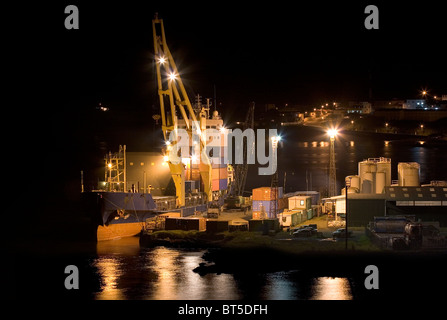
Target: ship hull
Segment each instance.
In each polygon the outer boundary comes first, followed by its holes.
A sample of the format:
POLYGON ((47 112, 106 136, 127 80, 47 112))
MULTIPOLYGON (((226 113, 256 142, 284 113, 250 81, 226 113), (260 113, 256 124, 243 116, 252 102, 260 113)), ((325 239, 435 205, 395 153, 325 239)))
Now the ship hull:
POLYGON ((145 226, 147 219, 153 218, 159 215, 164 215, 168 212, 178 212, 180 216, 187 216, 192 215, 198 212, 203 212, 207 210, 207 204, 199 204, 192 206, 180 208, 175 208, 175 201, 170 201, 169 197, 162 197, 154 199, 151 194, 135 193, 109 192, 98 191, 100 192, 89 192, 83 194, 85 209, 88 212, 92 222, 97 227, 96 238, 97 241, 102 241, 111 240, 138 235, 145 226), (173 203, 172 207, 168 203, 173 203))
POLYGON ((97 228, 97 241, 103 241, 120 239, 121 238, 135 236, 139 234, 142 228, 142 223, 124 223, 120 224, 112 224, 107 226, 103 226, 99 225, 97 228))

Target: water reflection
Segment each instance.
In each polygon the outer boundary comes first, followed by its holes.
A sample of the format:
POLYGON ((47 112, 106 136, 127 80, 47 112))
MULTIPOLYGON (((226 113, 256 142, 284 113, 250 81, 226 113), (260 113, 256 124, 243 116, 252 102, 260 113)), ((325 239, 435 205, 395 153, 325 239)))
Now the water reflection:
POLYGON ((209 274, 203 277, 192 271, 203 261, 202 257, 205 251, 201 250, 194 251, 161 247, 150 249, 139 248, 138 238, 127 238, 118 240, 99 242, 97 250, 98 257, 91 262, 92 267, 96 268, 101 284, 100 291, 94 294, 94 298, 100 300, 150 299, 155 300, 186 300, 239 299, 240 295, 233 277, 227 274, 209 274))
POLYGON ((329 277, 320 277, 314 279, 313 294, 310 298, 312 300, 352 300, 352 295, 349 282, 347 278, 329 277))
POLYGON ((99 259, 92 264, 98 269, 98 272, 101 278, 101 291, 97 294, 96 298, 100 300, 122 300, 124 297, 121 290, 118 287, 118 278, 124 273, 120 267, 119 259, 113 258, 105 258, 99 259))

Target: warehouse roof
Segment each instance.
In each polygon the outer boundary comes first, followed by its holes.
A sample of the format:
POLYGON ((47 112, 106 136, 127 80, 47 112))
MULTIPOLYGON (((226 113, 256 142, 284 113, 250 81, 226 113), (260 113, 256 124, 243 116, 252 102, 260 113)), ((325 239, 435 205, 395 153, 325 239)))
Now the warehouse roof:
POLYGON ((426 186, 420 187, 391 186, 387 186, 384 190, 385 190, 386 201, 447 201, 447 187, 426 186))

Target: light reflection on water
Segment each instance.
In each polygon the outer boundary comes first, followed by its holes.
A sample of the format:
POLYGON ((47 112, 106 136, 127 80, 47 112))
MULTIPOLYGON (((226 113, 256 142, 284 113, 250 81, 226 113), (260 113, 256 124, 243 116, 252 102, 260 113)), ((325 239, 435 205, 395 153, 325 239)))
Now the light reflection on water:
POLYGON ((97 246, 98 258, 91 260, 91 266, 95 268, 101 283, 100 291, 94 294, 94 298, 100 300, 232 300, 246 298, 252 298, 270 300, 292 300, 299 299, 336 300, 353 299, 349 282, 346 278, 316 278, 302 279, 298 271, 286 271, 267 273, 255 273, 236 276, 231 274, 207 274, 202 276, 192 271, 201 263, 204 250, 187 250, 172 248, 159 247, 152 249, 140 249, 137 237, 109 241, 99 242, 97 246))
POLYGON ((352 298, 351 290, 350 285, 348 279, 335 277, 336 278, 328 277, 321 277, 314 279, 313 294, 310 300, 351 300, 352 298))
POLYGON ((134 237, 117 240, 98 242, 97 249, 98 257, 91 262, 92 267, 96 268, 101 281, 101 290, 94 295, 94 299, 103 300, 145 299, 158 300, 185 300, 240 299, 239 293, 234 289, 237 287, 232 276, 227 274, 210 274, 202 276, 192 271, 203 261, 202 256, 205 251, 200 249, 195 251, 161 247, 151 249, 139 249, 138 238, 134 237))

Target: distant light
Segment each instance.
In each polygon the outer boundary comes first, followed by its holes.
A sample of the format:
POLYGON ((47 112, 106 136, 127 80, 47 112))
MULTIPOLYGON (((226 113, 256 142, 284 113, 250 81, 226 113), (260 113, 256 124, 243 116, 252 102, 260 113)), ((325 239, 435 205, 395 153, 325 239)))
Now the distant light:
POLYGON ((159 57, 158 61, 160 64, 164 64, 166 61, 167 60, 163 57, 159 57))
POLYGON ((423 140, 419 141, 420 146, 421 145, 424 145, 425 143, 425 141, 421 141, 423 140))
POLYGON ((223 125, 220 129, 220 131, 223 135, 226 131, 226 129, 223 125))
POLYGON ((170 141, 166 141, 165 143, 167 146, 171 145, 171 142, 170 141))
POLYGON ((191 159, 194 164, 198 159, 199 158, 195 155, 193 155, 192 154, 191 159))
POLYGON ((423 92, 422 90, 422 94, 425 95, 427 94, 427 91, 424 90, 423 92))
POLYGON ((108 166, 110 169, 112 167, 112 163, 108 163, 107 167, 108 166))
POLYGON ((163 155, 163 161, 165 162, 169 161, 169 156, 165 155, 164 157, 163 155))

